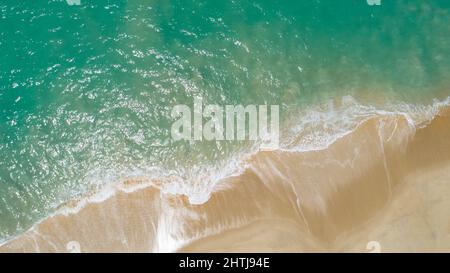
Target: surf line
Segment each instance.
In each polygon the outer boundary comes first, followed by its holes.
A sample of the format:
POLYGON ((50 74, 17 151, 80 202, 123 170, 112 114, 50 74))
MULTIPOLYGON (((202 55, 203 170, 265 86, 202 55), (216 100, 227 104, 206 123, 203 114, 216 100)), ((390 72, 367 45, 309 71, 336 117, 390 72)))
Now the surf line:
POLYGON ((270 131, 269 128, 269 118, 268 105, 227 105, 223 106, 217 105, 204 105, 201 97, 194 98, 193 111, 188 105, 175 105, 172 109, 171 115, 173 119, 176 119, 171 128, 171 136, 174 141, 184 140, 187 141, 219 141, 224 140, 231 141, 235 140, 242 141, 242 140, 261 141, 262 148, 269 149, 277 149, 279 145, 279 105, 270 105, 270 131))

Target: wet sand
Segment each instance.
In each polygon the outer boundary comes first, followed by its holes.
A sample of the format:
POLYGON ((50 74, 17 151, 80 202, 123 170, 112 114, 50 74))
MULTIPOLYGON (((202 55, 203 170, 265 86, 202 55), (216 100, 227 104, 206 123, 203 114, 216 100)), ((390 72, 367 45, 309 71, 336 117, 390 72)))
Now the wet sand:
POLYGON ((368 252, 366 246, 369 241, 378 241, 382 252, 450 252, 450 149, 450 111, 446 108, 430 123, 416 130, 402 115, 379 116, 362 123, 355 131, 338 140, 325 150, 305 152, 272 151, 260 152, 248 160, 249 167, 243 174, 223 180, 207 202, 201 205, 190 205, 187 197, 163 193, 155 186, 150 186, 130 192, 126 190, 129 184, 143 183, 149 181, 128 181, 123 183, 122 190, 100 202, 88 203, 75 213, 57 214, 44 220, 29 231, 0 247, 0 252, 65 252, 71 249, 71 242, 78 242, 82 252, 168 252, 172 251, 193 252, 237 252, 368 252))

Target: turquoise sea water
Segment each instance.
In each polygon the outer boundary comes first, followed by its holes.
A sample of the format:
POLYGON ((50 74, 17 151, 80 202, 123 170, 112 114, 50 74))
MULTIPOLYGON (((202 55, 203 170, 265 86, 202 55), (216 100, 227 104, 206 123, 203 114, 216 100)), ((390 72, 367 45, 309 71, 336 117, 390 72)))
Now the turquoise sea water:
POLYGON ((186 180, 194 179, 205 170, 222 171, 232 158, 249 150, 252 144, 231 142, 170 143, 171 109, 176 104, 192 104, 194 97, 202 97, 205 104, 275 104, 281 106, 281 120, 303 119, 301 115, 292 117, 292 113, 300 112, 333 99, 349 95, 370 105, 371 100, 417 104, 426 104, 449 95, 450 65, 450 1, 396 0, 382 0, 382 6, 369 6, 365 0, 229 1, 135 1, 82 0, 79 6, 69 5, 64 1, 40 1, 0 0, 0 241, 27 229, 69 199, 125 177, 136 175, 154 176, 172 174, 186 180))

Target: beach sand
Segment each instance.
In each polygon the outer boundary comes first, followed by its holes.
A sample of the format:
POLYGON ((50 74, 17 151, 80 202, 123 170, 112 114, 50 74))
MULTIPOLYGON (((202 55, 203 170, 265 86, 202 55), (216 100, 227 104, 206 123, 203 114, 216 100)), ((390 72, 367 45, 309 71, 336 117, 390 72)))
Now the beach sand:
POLYGON ((191 205, 186 196, 163 193, 155 186, 149 186, 129 192, 126 185, 140 183, 146 181, 128 181, 114 194, 101 201, 88 203, 74 212, 58 213, 44 220, 28 231, 0 247, 0 252, 68 252, 75 241, 82 252, 223 252, 368 252, 367 243, 376 241, 380 252, 450 252, 450 137, 450 112, 446 108, 429 123, 419 128, 413 127, 403 115, 380 116, 370 119, 359 125, 356 130, 340 139, 324 150, 304 152, 274 151, 259 152, 248 160, 248 169, 239 176, 227 178, 220 182, 208 201, 200 205, 191 205))

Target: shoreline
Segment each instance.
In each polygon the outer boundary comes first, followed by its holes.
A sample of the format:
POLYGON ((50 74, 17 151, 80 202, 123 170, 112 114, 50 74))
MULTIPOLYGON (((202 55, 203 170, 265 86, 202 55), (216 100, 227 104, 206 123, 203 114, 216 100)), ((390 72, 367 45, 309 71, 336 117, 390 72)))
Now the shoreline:
MULTIPOLYGON (((351 239, 344 234, 362 226, 395 200, 397 188, 409 184, 404 178, 419 166, 424 170, 430 165, 445 164, 450 160, 450 120, 448 108, 442 111, 425 127, 412 130, 403 116, 373 118, 363 123, 353 132, 332 144, 328 149, 301 153, 284 151, 260 152, 250 158, 250 168, 237 177, 230 177, 221 182, 225 186, 212 193, 209 201, 200 205, 191 205, 186 196, 164 193, 152 186, 144 186, 138 181, 123 182, 137 185, 138 189, 130 191, 123 189, 96 203, 87 203, 76 213, 56 214, 45 219, 26 232, 0 246, 0 251, 49 252, 67 252, 67 243, 73 241, 80 242, 81 250, 89 252, 106 251, 170 252, 175 251, 227 250, 226 246, 221 247, 221 241, 231 244, 233 238, 253 234, 268 233, 260 239, 275 242, 284 234, 291 234, 290 240, 297 242, 296 246, 288 245, 270 248, 270 244, 264 246, 257 240, 251 243, 238 245, 234 251, 256 250, 263 251, 295 251, 316 252, 337 250, 344 251, 350 250, 352 246, 340 247, 340 237, 351 239), (229 240, 214 239, 217 234, 228 234, 229 240), (434 156, 436 151, 440 151, 440 157, 434 156), (328 166, 318 166, 324 161, 328 166), (307 178, 313 182, 300 181, 307 178)), ((233 251, 233 247, 228 244, 228 250, 233 251)))

